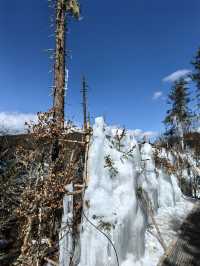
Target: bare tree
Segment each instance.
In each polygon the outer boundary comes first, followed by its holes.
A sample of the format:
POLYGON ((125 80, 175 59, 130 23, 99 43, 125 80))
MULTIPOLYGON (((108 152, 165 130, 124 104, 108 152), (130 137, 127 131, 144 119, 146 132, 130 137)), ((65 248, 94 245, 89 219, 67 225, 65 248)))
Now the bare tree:
POLYGON ((88 84, 87 84, 85 76, 83 76, 82 81, 82 95, 83 103, 82 101, 83 111, 84 127, 84 131, 88 130, 87 129, 87 118, 88 120, 87 113, 87 98, 88 84))
POLYGON ((64 108, 65 100, 64 102, 65 90, 65 74, 66 64, 65 55, 67 54, 66 47, 66 39, 67 23, 67 19, 68 15, 77 18, 79 18, 80 9, 77 0, 56 0, 56 41, 55 54, 54 77, 54 88, 53 111, 53 116, 58 128, 62 129, 64 126, 64 108))

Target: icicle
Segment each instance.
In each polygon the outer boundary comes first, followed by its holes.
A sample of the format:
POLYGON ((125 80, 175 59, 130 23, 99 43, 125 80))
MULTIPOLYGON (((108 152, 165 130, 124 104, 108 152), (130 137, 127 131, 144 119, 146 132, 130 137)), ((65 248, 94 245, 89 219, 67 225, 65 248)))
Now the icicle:
POLYGON ((112 257, 111 259, 111 244, 108 240, 107 249, 108 263, 109 265, 108 266, 110 265, 112 257))
MULTIPOLYGON (((60 251, 59 258, 59 265, 62 266, 69 266, 70 264, 70 258, 72 257, 73 251, 73 245, 72 230, 70 225, 72 224, 73 214, 73 196, 64 196, 63 203, 63 207, 64 211, 62 219, 61 228, 59 238, 59 247, 60 245, 59 253, 60 251)), ((72 185, 70 185, 70 190, 72 190, 72 185)), ((68 188, 69 190, 69 185, 68 188)))

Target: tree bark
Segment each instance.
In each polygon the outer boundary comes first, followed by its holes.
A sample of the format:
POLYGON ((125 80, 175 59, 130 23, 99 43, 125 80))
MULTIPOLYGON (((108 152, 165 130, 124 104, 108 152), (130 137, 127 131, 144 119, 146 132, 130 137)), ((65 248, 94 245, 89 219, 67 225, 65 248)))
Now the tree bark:
POLYGON ((87 95, 86 97, 87 89, 87 85, 85 77, 83 75, 82 86, 82 90, 83 104, 82 102, 83 108, 83 114, 84 122, 83 120, 84 124, 84 130, 86 133, 87 127, 87 95))
POLYGON ((54 88, 53 117, 58 128, 62 129, 64 126, 64 107, 65 87, 65 37, 66 24, 65 26, 66 21, 65 19, 66 9, 66 5, 65 0, 57 0, 56 15, 56 44, 55 55, 54 76, 54 88))

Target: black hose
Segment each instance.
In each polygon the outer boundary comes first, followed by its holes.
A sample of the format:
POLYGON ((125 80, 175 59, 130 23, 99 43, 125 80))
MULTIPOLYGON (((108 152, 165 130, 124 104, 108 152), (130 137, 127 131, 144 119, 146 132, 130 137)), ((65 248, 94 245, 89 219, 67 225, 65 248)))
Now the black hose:
POLYGON ((97 230, 106 237, 112 246, 114 250, 116 256, 117 264, 119 266, 120 266, 119 261, 119 260, 118 256, 117 251, 111 239, 103 232, 94 224, 93 224, 85 214, 83 210, 82 209, 82 213, 86 220, 97 230))

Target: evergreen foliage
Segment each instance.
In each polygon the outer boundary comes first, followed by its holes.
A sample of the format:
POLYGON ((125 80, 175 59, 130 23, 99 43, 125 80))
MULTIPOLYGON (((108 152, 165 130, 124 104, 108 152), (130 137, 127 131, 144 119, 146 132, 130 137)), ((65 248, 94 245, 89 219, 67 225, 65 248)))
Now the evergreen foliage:
POLYGON ((192 63, 193 67, 194 65, 194 73, 192 75, 192 79, 196 84, 196 94, 197 106, 196 110, 197 112, 197 117, 200 117, 200 48, 199 48, 193 62, 192 63))
POLYGON ((164 123, 168 129, 167 134, 169 134, 173 135, 178 132, 180 128, 180 126, 184 133, 188 130, 191 123, 191 118, 192 116, 188 106, 190 102, 189 94, 187 86, 187 81, 182 78, 180 80, 176 81, 175 82, 172 87, 171 91, 168 97, 168 102, 171 106, 171 108, 167 111, 167 115, 164 121, 164 123))

